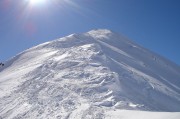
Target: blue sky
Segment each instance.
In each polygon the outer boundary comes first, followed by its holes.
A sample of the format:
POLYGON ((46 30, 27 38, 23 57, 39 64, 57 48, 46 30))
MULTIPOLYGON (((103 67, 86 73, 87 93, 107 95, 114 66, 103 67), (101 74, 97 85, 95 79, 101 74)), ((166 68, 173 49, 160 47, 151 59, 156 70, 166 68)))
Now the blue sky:
POLYGON ((90 30, 100 28, 104 28, 112 30, 120 33, 132 40, 145 47, 163 56, 180 65, 180 7, 180 0, 48 0, 41 4, 32 5, 29 0, 0 0, 0 61, 5 61, 22 51, 35 45, 74 33, 81 33, 86 32, 90 30))

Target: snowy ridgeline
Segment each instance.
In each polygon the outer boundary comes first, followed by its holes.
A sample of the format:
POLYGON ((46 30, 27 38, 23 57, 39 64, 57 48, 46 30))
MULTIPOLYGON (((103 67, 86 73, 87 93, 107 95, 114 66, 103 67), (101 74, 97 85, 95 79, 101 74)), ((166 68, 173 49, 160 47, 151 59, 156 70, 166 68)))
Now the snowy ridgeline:
POLYGON ((82 34, 75 34, 36 46, 21 53, 6 62, 4 66, 0 68, 0 119, 51 119, 102 119, 106 118, 109 119, 136 119, 134 118, 142 119, 146 118, 157 119, 180 119, 180 67, 158 55, 149 51, 146 49, 119 35, 108 30, 104 30, 95 30, 82 34))

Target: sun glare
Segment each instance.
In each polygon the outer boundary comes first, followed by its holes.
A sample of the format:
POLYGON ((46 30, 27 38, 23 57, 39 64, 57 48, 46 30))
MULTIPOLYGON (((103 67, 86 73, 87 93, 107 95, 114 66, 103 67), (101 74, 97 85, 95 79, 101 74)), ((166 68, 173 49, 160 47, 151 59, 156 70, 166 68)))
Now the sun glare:
POLYGON ((34 5, 43 4, 47 1, 45 0, 29 0, 31 5, 34 5))

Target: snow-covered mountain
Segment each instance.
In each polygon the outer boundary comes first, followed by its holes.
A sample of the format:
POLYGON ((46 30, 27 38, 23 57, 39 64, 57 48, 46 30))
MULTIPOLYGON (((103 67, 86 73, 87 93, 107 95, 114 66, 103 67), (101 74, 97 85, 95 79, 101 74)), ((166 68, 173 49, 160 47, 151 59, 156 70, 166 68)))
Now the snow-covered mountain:
POLYGON ((138 118, 147 119, 151 116, 154 119, 168 118, 179 119, 180 115, 180 88, 180 67, 164 58, 144 48, 114 32, 104 29, 99 29, 80 34, 74 34, 52 41, 44 43, 29 49, 17 55, 5 63, 5 66, 0 68, 0 119, 51 119, 101 119, 105 118, 112 119, 118 118, 127 119, 138 118), (137 114, 141 115, 145 114, 148 117, 138 116, 137 114))

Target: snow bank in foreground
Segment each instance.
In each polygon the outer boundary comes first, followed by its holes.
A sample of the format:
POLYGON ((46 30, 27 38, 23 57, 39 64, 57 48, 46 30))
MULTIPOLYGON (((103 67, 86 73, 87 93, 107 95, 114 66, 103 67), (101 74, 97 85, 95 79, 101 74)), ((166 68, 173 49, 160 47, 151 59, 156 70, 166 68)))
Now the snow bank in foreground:
POLYGON ((112 111, 106 112, 106 114, 105 119, 179 119, 180 117, 180 112, 176 112, 172 113, 173 112, 169 113, 171 112, 154 112, 138 111, 122 110, 114 110, 116 111, 112 111))

